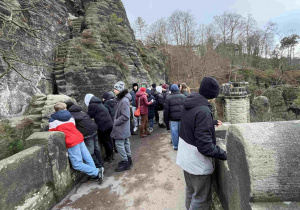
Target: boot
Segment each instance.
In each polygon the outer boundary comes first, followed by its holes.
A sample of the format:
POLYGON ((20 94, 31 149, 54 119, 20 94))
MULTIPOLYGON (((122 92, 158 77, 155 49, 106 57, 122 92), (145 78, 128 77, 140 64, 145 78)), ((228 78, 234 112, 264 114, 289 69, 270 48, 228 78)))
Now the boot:
POLYGON ((132 158, 128 156, 128 161, 131 167, 132 164, 133 166, 132 159, 132 158))
POLYGON ((125 170, 129 170, 130 168, 130 163, 127 161, 122 161, 119 165, 118 163, 118 167, 114 170, 117 172, 120 172, 125 170))

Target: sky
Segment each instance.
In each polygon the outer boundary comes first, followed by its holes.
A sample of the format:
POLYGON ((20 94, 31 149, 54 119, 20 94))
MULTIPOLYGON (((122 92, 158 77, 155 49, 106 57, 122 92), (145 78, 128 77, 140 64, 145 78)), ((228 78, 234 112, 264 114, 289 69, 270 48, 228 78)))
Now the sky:
MULTIPOLYGON (((216 15, 220 15, 225 11, 230 11, 238 13, 245 17, 249 14, 252 14, 253 18, 257 21, 259 27, 262 28, 269 21, 276 22, 278 25, 278 30, 281 35, 288 35, 292 31, 295 33, 300 34, 300 0, 122 0, 124 5, 130 22, 133 23, 136 18, 140 16, 150 25, 160 18, 168 17, 176 10, 186 11, 190 10, 192 14, 196 17, 197 22, 200 24, 209 24, 213 22, 213 17, 216 15)), ((300 55, 300 46, 297 50, 297 55, 300 55)), ((275 38, 279 41, 280 37, 275 38)))

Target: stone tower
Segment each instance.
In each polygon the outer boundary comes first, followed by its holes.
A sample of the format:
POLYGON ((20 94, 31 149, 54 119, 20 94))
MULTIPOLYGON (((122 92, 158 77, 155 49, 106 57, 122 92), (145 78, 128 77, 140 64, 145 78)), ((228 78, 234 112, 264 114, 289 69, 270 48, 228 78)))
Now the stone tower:
POLYGON ((230 83, 227 83, 222 85, 222 93, 224 98, 225 106, 225 113, 226 121, 232 123, 232 124, 243 123, 249 123, 250 121, 250 99, 249 86, 248 82, 234 82, 230 83))

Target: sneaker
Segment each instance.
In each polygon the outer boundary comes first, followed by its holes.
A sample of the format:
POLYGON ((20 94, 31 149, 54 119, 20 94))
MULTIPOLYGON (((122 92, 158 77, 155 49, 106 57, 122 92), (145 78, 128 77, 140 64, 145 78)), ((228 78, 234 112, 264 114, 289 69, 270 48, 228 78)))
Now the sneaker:
POLYGON ((117 172, 120 172, 125 170, 129 170, 130 168, 130 163, 127 161, 121 161, 119 165, 118 163, 118 167, 114 170, 117 172))
POLYGON ((174 151, 175 150, 178 150, 178 147, 173 146, 174 151))
POLYGON ((134 127, 133 131, 136 132, 137 131, 137 127, 134 127))
POLYGON ((153 128, 149 128, 149 132, 153 132, 153 128))

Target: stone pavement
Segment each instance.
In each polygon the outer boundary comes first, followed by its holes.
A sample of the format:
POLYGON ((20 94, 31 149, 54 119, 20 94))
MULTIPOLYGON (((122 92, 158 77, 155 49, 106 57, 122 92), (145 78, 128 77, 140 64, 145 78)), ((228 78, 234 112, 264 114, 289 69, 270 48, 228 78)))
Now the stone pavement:
POLYGON ((133 160, 133 167, 128 171, 116 173, 114 170, 120 160, 118 153, 114 162, 105 165, 105 178, 101 185, 91 180, 80 184, 74 189, 69 194, 63 201, 55 206, 52 210, 61 209, 65 210, 78 209, 106 209, 115 210, 130 209, 134 210, 141 209, 153 210, 168 209, 176 209, 180 210, 185 209, 184 204, 184 192, 185 184, 182 170, 175 164, 177 152, 172 149, 172 144, 170 144, 170 133, 165 131, 165 129, 159 128, 155 125, 153 134, 146 138, 140 139, 137 135, 130 137, 133 160))

